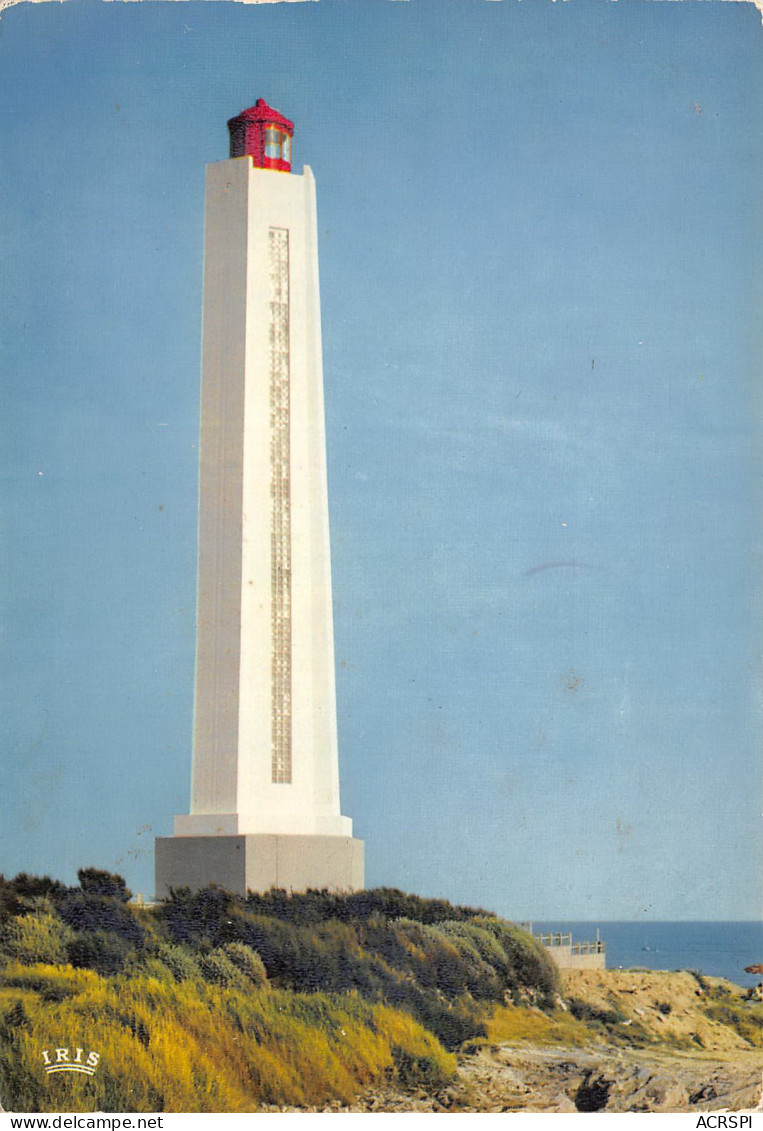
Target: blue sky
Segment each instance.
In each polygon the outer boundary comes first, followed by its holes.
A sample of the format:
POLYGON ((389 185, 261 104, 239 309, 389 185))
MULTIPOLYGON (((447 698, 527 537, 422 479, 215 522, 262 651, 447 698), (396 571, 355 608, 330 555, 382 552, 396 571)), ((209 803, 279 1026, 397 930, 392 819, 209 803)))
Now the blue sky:
POLYGON ((226 119, 262 97, 295 121, 295 164, 309 163, 317 175, 343 807, 367 845, 367 881, 486 906, 516 918, 750 918, 760 913, 760 367, 762 27, 753 5, 722 2, 390 0, 252 5, 197 3, 102 4, 70 1, 9 8, 0 21, 0 477, 0 676, 3 819, 0 872, 43 871, 70 881, 84 864, 123 871, 134 890, 152 891, 153 843, 188 806, 193 690, 197 452, 204 164, 227 157, 226 119))

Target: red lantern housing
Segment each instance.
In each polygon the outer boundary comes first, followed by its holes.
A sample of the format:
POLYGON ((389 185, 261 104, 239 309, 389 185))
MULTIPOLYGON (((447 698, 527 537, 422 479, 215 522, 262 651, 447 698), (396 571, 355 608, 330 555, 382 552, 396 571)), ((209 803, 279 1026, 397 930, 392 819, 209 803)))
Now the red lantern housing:
POLYGON ((251 156, 256 167, 286 172, 291 172, 291 149, 294 124, 260 98, 256 104, 228 121, 230 136, 230 157, 251 156))

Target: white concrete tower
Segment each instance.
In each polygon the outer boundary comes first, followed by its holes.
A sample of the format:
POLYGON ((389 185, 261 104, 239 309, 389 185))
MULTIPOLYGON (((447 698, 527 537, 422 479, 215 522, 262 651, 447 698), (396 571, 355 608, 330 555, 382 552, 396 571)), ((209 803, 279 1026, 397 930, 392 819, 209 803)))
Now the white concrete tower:
POLYGON ((363 844, 352 837, 352 822, 340 811, 315 193, 311 169, 291 173, 292 123, 262 101, 229 122, 232 159, 207 166, 205 235, 196 678, 191 813, 175 818, 175 836, 156 840, 156 891, 161 897, 172 887, 198 888, 213 882, 234 891, 321 888, 352 890, 363 887, 363 844))

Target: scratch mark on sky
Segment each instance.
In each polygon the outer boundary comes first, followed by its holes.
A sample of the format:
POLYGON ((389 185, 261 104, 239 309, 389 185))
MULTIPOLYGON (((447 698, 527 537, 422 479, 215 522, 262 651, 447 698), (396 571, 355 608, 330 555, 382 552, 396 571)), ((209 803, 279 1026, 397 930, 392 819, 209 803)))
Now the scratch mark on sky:
POLYGON ((555 561, 549 562, 530 568, 524 572, 523 576, 528 577, 550 569, 568 568, 573 569, 584 568, 582 569, 592 568, 587 563, 583 563, 572 560, 573 561, 555 561))

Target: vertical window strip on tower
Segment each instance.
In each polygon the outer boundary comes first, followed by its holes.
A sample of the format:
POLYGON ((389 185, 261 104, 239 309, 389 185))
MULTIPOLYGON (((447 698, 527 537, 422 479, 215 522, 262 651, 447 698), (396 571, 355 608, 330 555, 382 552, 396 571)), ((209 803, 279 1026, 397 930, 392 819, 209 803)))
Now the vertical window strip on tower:
POLYGON ((269 235, 270 327, 270 465, 271 507, 271 688, 272 783, 290 783, 292 779, 292 744, 291 603, 290 449, 289 270, 289 233, 287 229, 270 228, 269 235))

